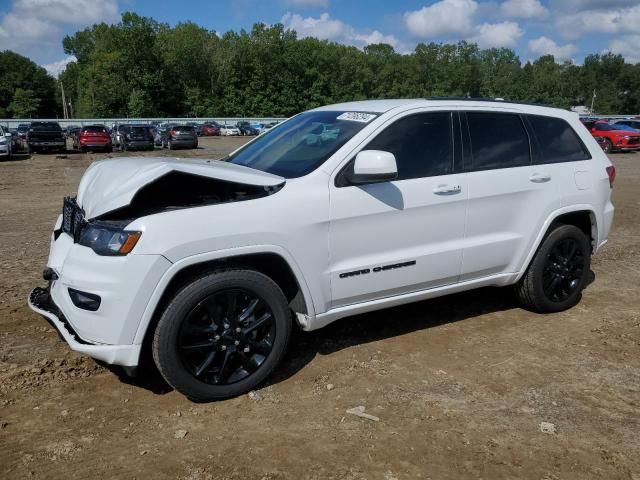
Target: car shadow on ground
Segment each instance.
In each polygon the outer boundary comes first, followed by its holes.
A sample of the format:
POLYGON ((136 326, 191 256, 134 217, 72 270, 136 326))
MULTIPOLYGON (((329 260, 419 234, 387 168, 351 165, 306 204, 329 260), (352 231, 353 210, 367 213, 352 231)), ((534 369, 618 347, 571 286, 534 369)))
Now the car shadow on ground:
MULTIPOLYGON (((372 342, 404 335, 412 332, 472 318, 483 314, 517 308, 517 304, 510 288, 485 288, 386 309, 341 319, 320 330, 307 333, 295 328, 287 355, 275 372, 261 388, 278 383, 291 377, 301 370, 318 355, 330 355, 343 349, 372 342)), ((150 352, 145 352, 141 366, 133 377, 126 374, 122 368, 100 363, 112 372, 124 383, 146 389, 157 394, 165 394, 172 390, 163 379, 151 360, 150 352)))
MULTIPOLYGON (((329 355, 351 347, 409 334, 414 332, 474 318, 486 314, 520 308, 512 287, 487 287, 353 316, 341 319, 321 329, 311 332, 304 332, 299 329, 294 329, 288 353, 274 373, 260 388, 280 383, 298 373, 318 355, 329 355)), ((117 375, 123 383, 146 389, 156 394, 164 394, 172 391, 155 367, 151 358, 150 351, 143 355, 142 363, 135 377, 128 376, 120 367, 103 365, 117 375)), ((595 280, 595 272, 589 271, 585 289, 595 280)))
POLYGON ((27 152, 22 152, 18 153, 12 153, 11 157, 7 159, 7 158, 0 159, 1 162, 5 163, 21 161, 30 159, 31 155, 27 152))

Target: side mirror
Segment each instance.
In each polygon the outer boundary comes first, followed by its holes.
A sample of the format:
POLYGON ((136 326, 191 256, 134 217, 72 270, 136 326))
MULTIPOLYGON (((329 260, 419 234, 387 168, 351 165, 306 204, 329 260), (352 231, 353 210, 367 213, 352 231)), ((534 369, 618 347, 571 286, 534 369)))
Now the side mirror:
POLYGON ((354 164, 354 172, 348 175, 348 180, 351 184, 358 185, 376 183, 390 181, 396 179, 398 175, 396 160, 394 155, 390 152, 375 150, 362 150, 356 157, 354 164))

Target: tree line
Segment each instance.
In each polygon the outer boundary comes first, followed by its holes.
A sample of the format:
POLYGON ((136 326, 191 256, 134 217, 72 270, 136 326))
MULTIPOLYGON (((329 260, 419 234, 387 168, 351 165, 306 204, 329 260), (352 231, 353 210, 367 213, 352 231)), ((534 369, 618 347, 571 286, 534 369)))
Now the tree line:
POLYGON ((594 110, 602 114, 640 113, 640 64, 627 64, 621 56, 608 53, 588 55, 581 66, 568 62, 558 64, 551 54, 523 64, 514 51, 506 48, 481 49, 475 44, 462 41, 456 44, 420 43, 411 54, 400 54, 387 44, 370 45, 362 49, 313 38, 298 39, 296 32, 279 25, 255 24, 251 31, 228 32, 221 36, 191 22, 171 26, 127 11, 118 24, 98 24, 63 38, 64 52, 76 57, 56 81, 28 59, 9 51, 0 52, 0 117, 61 116, 60 87, 62 83, 76 117, 216 116, 288 116, 317 106, 351 100, 383 98, 414 98, 448 96, 488 97, 545 104, 566 108, 573 105, 590 105, 593 92, 597 91, 594 110))

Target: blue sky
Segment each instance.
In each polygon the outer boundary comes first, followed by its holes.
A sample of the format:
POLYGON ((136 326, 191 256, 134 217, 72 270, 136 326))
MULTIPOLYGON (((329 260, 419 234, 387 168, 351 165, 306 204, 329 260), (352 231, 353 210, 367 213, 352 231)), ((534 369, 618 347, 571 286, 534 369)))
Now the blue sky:
POLYGON ((401 52, 410 53, 418 42, 455 42, 463 39, 478 43, 482 47, 513 47, 523 62, 551 52, 558 61, 569 60, 581 63, 586 54, 610 51, 621 54, 630 62, 640 62, 640 0, 323 0, 171 0, 0 0, 0 49, 10 49, 28 56, 54 73, 59 72, 70 59, 63 53, 61 41, 64 36, 97 22, 117 22, 121 13, 128 10, 171 24, 189 20, 221 33, 230 30, 249 29, 256 21, 271 24, 280 22, 297 31, 299 36, 313 36, 356 46, 361 48, 370 43, 388 42, 401 52))

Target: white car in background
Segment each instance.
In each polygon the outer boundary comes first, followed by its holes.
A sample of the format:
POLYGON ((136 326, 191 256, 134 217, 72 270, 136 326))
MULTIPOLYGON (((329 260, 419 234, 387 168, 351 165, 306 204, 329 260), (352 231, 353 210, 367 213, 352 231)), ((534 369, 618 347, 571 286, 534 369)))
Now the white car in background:
POLYGON ((170 385, 195 401, 228 398, 254 389, 270 375, 284 356, 295 322, 305 331, 316 330, 340 318, 486 286, 511 287, 523 307, 542 313, 560 312, 577 304, 590 279, 591 256, 606 244, 615 211, 610 199, 616 170, 577 115, 564 110, 499 101, 406 99, 366 101, 332 105, 298 114, 231 153, 224 161, 136 157, 102 160, 91 165, 82 178, 76 197, 67 197, 53 230, 45 278, 49 286, 33 290, 28 301, 32 309, 49 319, 72 349, 131 370, 140 364, 142 352, 150 350, 160 372, 170 385))
POLYGON ((1 126, 0 127, 0 159, 7 159, 11 158, 12 152, 12 134, 8 130, 1 126))
POLYGON ((236 126, 230 125, 222 125, 220 129, 220 135, 223 136, 239 136, 241 132, 240 131, 236 126))

